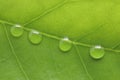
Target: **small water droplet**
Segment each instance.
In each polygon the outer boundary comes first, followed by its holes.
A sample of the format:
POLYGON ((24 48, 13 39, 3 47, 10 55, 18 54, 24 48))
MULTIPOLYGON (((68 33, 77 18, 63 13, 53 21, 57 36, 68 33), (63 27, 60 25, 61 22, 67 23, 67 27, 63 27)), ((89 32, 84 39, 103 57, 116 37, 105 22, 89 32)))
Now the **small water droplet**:
POLYGON ((72 48, 72 44, 70 40, 68 40, 70 39, 66 37, 64 38, 60 41, 59 46, 60 50, 64 51, 64 52, 68 51, 72 48))
POLYGON ((13 26, 12 26, 10 31, 11 33, 14 37, 18 37, 22 36, 22 35, 24 31, 23 27, 20 25, 15 25, 13 26))
POLYGON ((42 36, 38 31, 34 30, 32 30, 29 34, 29 38, 30 42, 32 42, 34 44, 39 44, 42 40, 42 36))
POLYGON ((102 47, 98 45, 93 47, 90 49, 90 56, 95 59, 102 59, 100 58, 104 57, 105 52, 103 47, 102 47))

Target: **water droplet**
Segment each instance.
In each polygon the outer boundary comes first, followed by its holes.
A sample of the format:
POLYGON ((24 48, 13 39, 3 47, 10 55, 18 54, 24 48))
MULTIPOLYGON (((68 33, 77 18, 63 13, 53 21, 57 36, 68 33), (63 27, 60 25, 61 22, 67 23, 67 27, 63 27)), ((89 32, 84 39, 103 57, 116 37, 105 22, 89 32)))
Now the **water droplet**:
POLYGON ((29 38, 30 42, 32 42, 34 44, 39 44, 42 40, 42 36, 38 31, 34 30, 32 30, 29 34, 29 38))
POLYGON ((102 47, 98 45, 93 47, 90 49, 90 56, 95 59, 102 59, 100 58, 104 57, 105 52, 103 47, 102 47))
POLYGON ((23 27, 20 25, 15 25, 13 26, 12 26, 10 31, 11 33, 14 37, 18 37, 22 36, 22 35, 24 31, 23 27))
POLYGON ((59 46, 60 50, 64 51, 64 52, 68 51, 72 48, 72 44, 70 40, 68 40, 70 39, 66 37, 64 38, 60 41, 59 46))

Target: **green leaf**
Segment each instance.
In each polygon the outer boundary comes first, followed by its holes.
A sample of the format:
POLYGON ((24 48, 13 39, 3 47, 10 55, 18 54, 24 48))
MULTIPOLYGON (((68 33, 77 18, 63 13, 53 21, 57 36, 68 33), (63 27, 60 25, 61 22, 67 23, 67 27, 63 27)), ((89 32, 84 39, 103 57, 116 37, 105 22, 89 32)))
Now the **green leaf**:
MULTIPOLYGON (((120 80, 120 52, 120 36, 119 38, 120 30, 120 9, 119 0, 80 0, 5 0, 0 0, 0 57, 0 80, 120 80), (95 45, 100 45, 104 48, 105 52, 104 57, 98 60, 94 59, 90 56, 90 49, 95 45), (60 50, 59 45, 60 40, 65 37, 69 37, 72 46, 69 51, 65 52, 60 50), (38 44, 33 44, 29 39, 29 33, 31 30, 35 30, 39 32, 42 36, 41 42, 38 44), (17 24, 22 25, 24 32, 20 37, 16 37, 12 36, 10 29, 17 24)), ((38 39, 37 43, 40 41, 38 39)), ((68 46, 70 44, 65 44, 68 46)))

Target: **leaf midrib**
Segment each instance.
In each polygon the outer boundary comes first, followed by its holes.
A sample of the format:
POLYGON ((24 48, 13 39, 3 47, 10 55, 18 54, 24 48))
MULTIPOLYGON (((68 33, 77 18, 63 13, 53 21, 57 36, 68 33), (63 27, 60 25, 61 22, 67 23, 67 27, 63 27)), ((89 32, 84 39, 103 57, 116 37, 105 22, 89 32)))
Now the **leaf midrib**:
MULTIPOLYGON (((88 48, 95 46, 91 44, 88 44, 80 42, 70 40, 72 44, 73 43, 75 45, 83 46, 86 47, 90 47, 88 48)), ((61 40, 63 38, 53 35, 52 35, 48 33, 41 32, 39 31, 41 34, 50 38, 58 40, 61 40)), ((117 53, 120 53, 120 50, 115 50, 115 48, 108 48, 104 47, 104 50, 117 53)), ((0 20, 0 23, 5 24, 5 23, 13 26, 14 25, 16 24, 2 20, 0 20)), ((29 29, 31 28, 24 27, 25 30, 28 31, 35 30, 33 29, 29 29)))

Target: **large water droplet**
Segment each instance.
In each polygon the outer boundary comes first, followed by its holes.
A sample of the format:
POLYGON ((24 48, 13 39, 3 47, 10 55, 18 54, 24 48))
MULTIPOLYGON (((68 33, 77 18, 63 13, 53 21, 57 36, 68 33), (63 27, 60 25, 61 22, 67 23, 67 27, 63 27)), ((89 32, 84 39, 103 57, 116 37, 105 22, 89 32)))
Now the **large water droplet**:
POLYGON ((22 35, 24 31, 23 27, 20 25, 15 25, 13 26, 12 26, 10 31, 11 33, 14 37, 18 37, 22 36, 22 35))
POLYGON ((39 44, 42 40, 42 36, 38 31, 34 30, 32 30, 29 34, 29 38, 30 42, 32 42, 34 44, 39 44))
POLYGON ((60 41, 59 46, 60 50, 64 51, 64 52, 68 51, 72 48, 72 44, 70 40, 68 40, 70 39, 66 37, 64 38, 60 41))
POLYGON ((102 59, 100 58, 104 57, 105 52, 103 47, 102 47, 98 45, 93 47, 90 49, 90 56, 95 59, 102 59))

